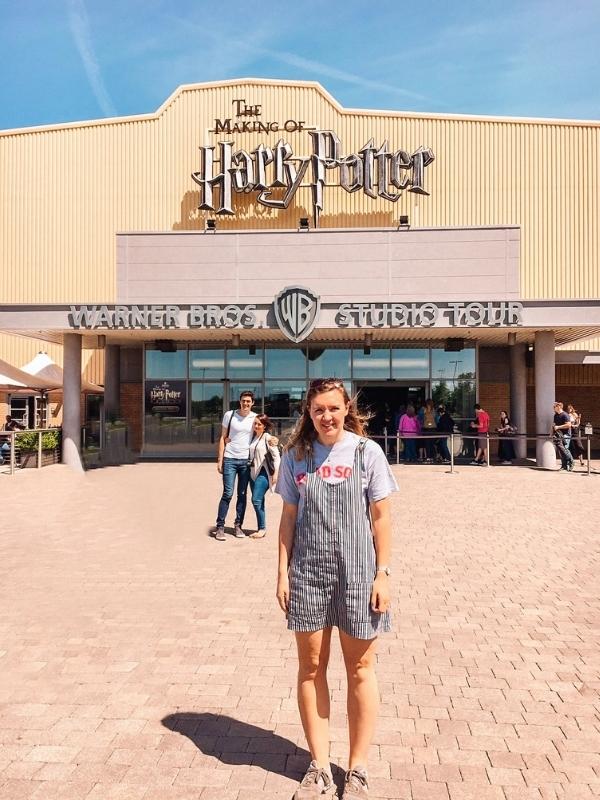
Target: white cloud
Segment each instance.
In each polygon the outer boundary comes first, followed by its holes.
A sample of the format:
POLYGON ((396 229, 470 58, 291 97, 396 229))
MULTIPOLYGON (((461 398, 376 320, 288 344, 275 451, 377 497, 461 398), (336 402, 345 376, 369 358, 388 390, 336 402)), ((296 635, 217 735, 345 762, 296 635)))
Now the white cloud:
POLYGON ((86 74, 97 102, 105 116, 117 116, 117 112, 106 89, 101 73, 100 66, 96 57, 92 43, 88 15, 83 0, 68 0, 69 7, 68 11, 69 25, 78 51, 81 57, 86 74))

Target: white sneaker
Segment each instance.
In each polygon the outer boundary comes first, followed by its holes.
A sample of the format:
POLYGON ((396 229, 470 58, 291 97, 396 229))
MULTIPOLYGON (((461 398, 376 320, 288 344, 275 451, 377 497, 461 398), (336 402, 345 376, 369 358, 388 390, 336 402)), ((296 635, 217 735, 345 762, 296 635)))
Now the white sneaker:
POLYGON ((368 800, 369 795, 368 788, 368 779, 366 769, 361 766, 357 766, 347 772, 345 776, 345 785, 342 800, 368 800))
POLYGON ((294 795, 292 800, 317 800, 320 798, 329 798, 332 800, 338 798, 336 785, 333 781, 332 776, 324 769, 318 767, 315 761, 312 761, 306 773, 294 795))

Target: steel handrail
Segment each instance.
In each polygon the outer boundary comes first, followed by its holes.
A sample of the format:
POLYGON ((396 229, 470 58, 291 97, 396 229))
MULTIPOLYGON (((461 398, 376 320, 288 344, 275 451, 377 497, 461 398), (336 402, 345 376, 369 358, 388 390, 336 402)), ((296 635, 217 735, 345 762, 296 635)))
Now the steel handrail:
MULTIPOLYGON (((370 437, 375 440, 384 439, 386 457, 388 450, 388 443, 391 439, 396 441, 396 464, 400 464, 399 453, 399 441, 406 439, 439 439, 443 438, 450 439, 449 451, 450 455, 450 473, 453 473, 455 464, 454 443, 455 436, 460 436, 461 440, 470 439, 475 440, 482 438, 483 434, 472 433, 432 431, 424 431, 417 433, 403 434, 397 431, 395 435, 389 435, 385 427, 384 433, 380 435, 374 435, 370 437)), ((504 434, 497 432, 492 433, 486 432, 487 445, 486 450, 486 466, 491 467, 489 442, 510 439, 518 437, 526 441, 553 440, 552 434, 532 434, 524 433, 504 434)), ((580 434, 578 438, 586 440, 586 457, 587 465, 586 474, 591 475, 591 440, 600 438, 598 433, 580 434)))
POLYGON ((36 469, 42 468, 42 436, 47 433, 55 431, 59 431, 59 436, 62 436, 62 428, 57 428, 44 428, 28 429, 8 431, 0 431, 0 439, 8 439, 10 448, 9 467, 9 474, 14 476, 16 465, 16 449, 18 442, 18 437, 26 434, 37 433, 37 448, 36 469))

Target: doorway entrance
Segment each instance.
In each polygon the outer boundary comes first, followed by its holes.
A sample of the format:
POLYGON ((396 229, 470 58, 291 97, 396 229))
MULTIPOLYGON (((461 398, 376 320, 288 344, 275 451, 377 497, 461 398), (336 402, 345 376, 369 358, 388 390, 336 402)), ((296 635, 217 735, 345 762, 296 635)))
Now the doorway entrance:
POLYGON ((406 409, 407 405, 413 405, 417 411, 424 404, 426 397, 426 384, 417 382, 409 384, 395 383, 391 384, 356 384, 356 391, 358 395, 358 406, 361 411, 370 415, 369 426, 369 436, 383 436, 386 426, 389 435, 395 435, 399 417, 406 409))

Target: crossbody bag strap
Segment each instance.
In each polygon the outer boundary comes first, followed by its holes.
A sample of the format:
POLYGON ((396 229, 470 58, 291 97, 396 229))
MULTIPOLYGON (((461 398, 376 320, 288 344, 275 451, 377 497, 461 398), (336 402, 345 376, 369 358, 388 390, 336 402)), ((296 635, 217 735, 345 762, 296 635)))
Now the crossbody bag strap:
POLYGON ((234 414, 235 414, 235 410, 232 410, 230 416, 227 427, 226 438, 229 438, 230 431, 234 414))

